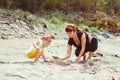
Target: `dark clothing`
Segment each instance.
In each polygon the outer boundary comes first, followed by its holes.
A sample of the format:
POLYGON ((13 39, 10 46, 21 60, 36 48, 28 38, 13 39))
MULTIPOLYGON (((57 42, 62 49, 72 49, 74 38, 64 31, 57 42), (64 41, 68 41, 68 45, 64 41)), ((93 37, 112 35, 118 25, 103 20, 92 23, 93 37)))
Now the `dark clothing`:
MULTIPOLYGON (((94 52, 98 47, 98 42, 96 38, 92 38, 91 41, 91 42, 90 44, 88 35, 84 34, 86 35, 86 42, 85 51, 83 55, 87 52, 90 51, 90 52, 94 52)), ((80 44, 78 45, 76 45, 76 44, 72 38, 69 38, 68 44, 72 46, 73 45, 77 48, 75 52, 76 56, 78 56, 82 48, 81 43, 81 38, 83 33, 81 32, 77 32, 78 39, 80 40, 80 44)))
MULTIPOLYGON (((92 52, 96 51, 98 47, 98 42, 96 38, 92 38, 91 41, 91 43, 87 51, 86 49, 83 55, 83 57, 85 53, 89 51, 92 52)), ((75 51, 75 55, 78 56, 81 50, 81 48, 77 48, 75 51)))

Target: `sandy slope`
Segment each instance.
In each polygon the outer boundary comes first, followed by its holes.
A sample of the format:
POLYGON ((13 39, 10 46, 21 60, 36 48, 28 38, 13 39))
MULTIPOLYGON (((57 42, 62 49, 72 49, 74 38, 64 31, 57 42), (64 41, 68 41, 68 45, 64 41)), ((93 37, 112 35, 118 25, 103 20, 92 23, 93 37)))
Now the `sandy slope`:
MULTIPOLYGON (((113 40, 110 40, 106 42, 103 42, 99 43, 99 47, 94 56, 92 61, 90 63, 82 64, 76 64, 70 63, 75 60, 74 49, 73 51, 70 59, 67 60, 63 62, 58 60, 59 61, 54 61, 51 63, 43 63, 45 62, 33 64, 33 59, 27 59, 25 51, 30 47, 31 43, 35 40, 27 40, 23 39, 19 40, 18 39, 14 40, 0 40, 0 80, 103 80, 101 79, 108 80, 112 80, 113 77, 116 80, 120 80, 120 45, 119 41, 115 43, 113 43, 113 40)), ((45 50, 45 54, 48 60, 50 60, 53 58, 50 56, 54 55, 57 55, 61 57, 65 55, 67 42, 66 40, 54 40, 51 45, 47 48, 45 50)))

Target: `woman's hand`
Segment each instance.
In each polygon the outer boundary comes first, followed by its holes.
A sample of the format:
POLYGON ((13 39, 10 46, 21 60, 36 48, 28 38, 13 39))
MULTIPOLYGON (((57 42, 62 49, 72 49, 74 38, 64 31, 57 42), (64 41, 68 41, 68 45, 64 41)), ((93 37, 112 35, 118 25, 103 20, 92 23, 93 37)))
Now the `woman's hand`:
POLYGON ((73 62, 76 64, 80 63, 79 62, 79 60, 77 59, 73 62))
POLYGON ((54 60, 55 59, 61 59, 57 56, 52 56, 54 60))

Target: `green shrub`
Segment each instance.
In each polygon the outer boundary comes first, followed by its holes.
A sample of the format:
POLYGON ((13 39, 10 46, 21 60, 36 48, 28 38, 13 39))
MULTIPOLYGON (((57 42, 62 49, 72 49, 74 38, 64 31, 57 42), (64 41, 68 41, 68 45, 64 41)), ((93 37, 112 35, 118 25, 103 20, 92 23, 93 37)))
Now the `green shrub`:
POLYGON ((96 33, 100 33, 100 30, 99 29, 95 27, 91 27, 91 32, 96 33))
POLYGON ((80 25, 79 28, 82 30, 84 30, 88 32, 91 32, 91 29, 89 27, 84 25, 80 25))
POLYGON ((52 17, 51 20, 52 23, 56 24, 60 24, 60 20, 56 17, 52 17))
POLYGON ((44 23, 45 24, 49 24, 49 21, 43 18, 35 18, 33 22, 34 25, 39 26, 39 25, 44 23))

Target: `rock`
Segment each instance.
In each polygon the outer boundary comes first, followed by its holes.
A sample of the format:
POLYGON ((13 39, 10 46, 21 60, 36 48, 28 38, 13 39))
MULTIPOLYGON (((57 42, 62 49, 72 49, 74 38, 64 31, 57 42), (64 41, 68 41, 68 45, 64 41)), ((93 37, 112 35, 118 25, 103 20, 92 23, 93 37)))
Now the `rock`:
POLYGON ((103 54, 98 52, 94 54, 93 57, 99 57, 97 56, 103 57, 103 54))
POLYGON ((14 36, 9 36, 9 39, 14 39, 14 36))
POLYGON ((116 55, 111 55, 117 58, 120 58, 120 56, 116 55))
POLYGON ((78 63, 83 64, 87 63, 85 62, 87 61, 81 61, 78 63))
POLYGON ((54 33, 54 35, 59 35, 56 33, 54 33))
POLYGON ((114 39, 116 37, 114 35, 107 33, 95 34, 97 33, 92 33, 91 36, 96 38, 100 41, 104 41, 106 39, 114 39))
POLYGON ((114 35, 116 36, 120 36, 120 33, 115 33, 114 35))
POLYGON ((3 36, 2 34, 1 39, 8 39, 8 37, 7 36, 3 36))
POLYGON ((102 33, 102 36, 107 39, 108 38, 112 39, 115 38, 112 34, 106 33, 102 33))
POLYGON ((99 35, 95 33, 91 34, 91 37, 95 37, 95 38, 99 40, 97 41, 104 41, 106 39, 101 35, 99 35))
POLYGON ((1 39, 8 39, 8 35, 3 33, 2 32, 1 39))
POLYGON ((92 62, 88 62, 89 65, 92 66, 95 64, 92 62))

